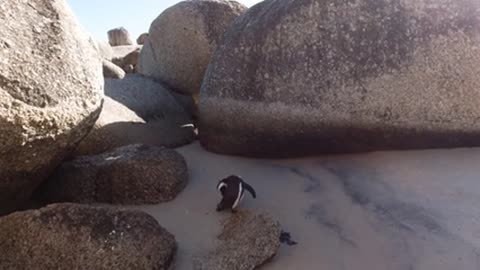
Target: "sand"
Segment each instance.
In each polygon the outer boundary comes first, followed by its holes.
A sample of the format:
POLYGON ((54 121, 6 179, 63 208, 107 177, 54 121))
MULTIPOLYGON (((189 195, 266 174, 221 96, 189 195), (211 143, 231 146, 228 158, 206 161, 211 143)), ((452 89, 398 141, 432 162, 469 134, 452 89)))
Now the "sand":
POLYGON ((231 213, 216 213, 215 207, 220 198, 215 188, 218 180, 231 174, 240 175, 256 189, 257 199, 245 195, 241 208, 257 211, 265 210, 275 217, 298 244, 293 246, 282 245, 275 259, 261 269, 295 269, 299 270, 322 269, 392 270, 403 269, 447 270, 454 269, 480 269, 480 149, 429 150, 423 151, 381 152, 356 155, 327 156, 285 160, 252 159, 219 155, 207 152, 196 143, 178 149, 186 158, 189 166, 190 182, 186 189, 173 201, 157 205, 133 207, 145 211, 152 215, 166 228, 175 235, 179 245, 175 268, 181 270, 192 269, 192 257, 201 255, 214 247, 221 221, 231 213))

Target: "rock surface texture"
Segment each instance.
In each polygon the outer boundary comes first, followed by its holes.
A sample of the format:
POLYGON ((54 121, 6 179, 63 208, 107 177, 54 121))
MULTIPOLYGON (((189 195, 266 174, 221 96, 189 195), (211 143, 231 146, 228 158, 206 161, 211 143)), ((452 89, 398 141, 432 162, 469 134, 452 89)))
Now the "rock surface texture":
POLYGON ((119 27, 108 31, 107 33, 108 37, 109 43, 112 46, 116 46, 133 45, 129 32, 123 27, 119 27))
POLYGON ((239 270, 253 270, 263 265, 273 258, 280 246, 280 225, 265 213, 257 214, 245 211, 243 211, 231 216, 224 225, 223 230, 218 237, 220 244, 211 252, 203 258, 194 259, 194 270, 222 270, 226 269, 239 270))
POLYGON ((120 269, 168 269, 173 260, 176 250, 176 244, 175 237, 158 224, 154 218, 144 212, 102 207, 95 207, 72 204, 54 204, 38 210, 19 212, 0 218, 0 251, 2 255, 0 261, 0 269, 34 269, 39 270, 62 269, 120 269))
POLYGON ((61 0, 45 1, 41 0, 23 1, 4 0, 0 2, 0 68, 0 214, 15 209, 43 180, 90 130, 100 113, 103 95, 103 81, 101 60, 94 41, 82 30, 68 6, 61 0))
POLYGON ((100 155, 92 156, 83 156, 62 164, 42 186, 39 191, 41 199, 49 203, 56 202, 67 202, 90 203, 97 202, 119 204, 154 204, 173 200, 184 188, 188 181, 188 172, 187 165, 182 155, 171 149, 141 145, 128 145, 100 155))
POLYGON ((223 34, 234 19, 244 11, 246 7, 234 1, 199 0, 197 1, 183 1, 167 9, 155 19, 151 25, 148 38, 140 54, 138 72, 145 75, 158 79, 167 84, 173 89, 185 94, 195 94, 199 92, 206 68, 210 60, 212 52, 223 34))
POLYGON ((417 0, 321 1, 303 0, 293 1, 267 0, 252 7, 231 25, 215 52, 201 88, 199 134, 202 145, 214 152, 255 156, 279 156, 368 151, 373 150, 471 146, 480 146, 480 81, 478 75, 480 71, 480 2, 475 0, 447 0, 437 1, 417 0))

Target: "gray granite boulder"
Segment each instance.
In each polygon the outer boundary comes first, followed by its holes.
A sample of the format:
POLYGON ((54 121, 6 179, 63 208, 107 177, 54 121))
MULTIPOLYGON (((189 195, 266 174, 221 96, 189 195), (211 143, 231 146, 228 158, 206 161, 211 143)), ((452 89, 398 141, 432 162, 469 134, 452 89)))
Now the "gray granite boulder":
POLYGON ((171 149, 159 147, 142 145, 138 144, 121 147, 102 154, 89 156, 81 156, 62 164, 41 187, 38 192, 41 200, 48 203, 57 202, 67 202, 90 203, 98 202, 116 204, 155 204, 173 200, 185 187, 188 181, 188 171, 186 162, 182 155, 171 149))
POLYGON ((123 27, 120 27, 109 30, 107 33, 110 46, 116 46, 133 45, 129 32, 123 27))
POLYGON ((26 199, 31 193, 91 129, 100 113, 103 95, 103 81, 101 61, 94 41, 81 28, 64 0, 43 1, 39 0, 25 1, 3 0, 0 5, 0 71, 0 214, 14 209, 26 199))
POLYGON ((193 269, 198 270, 222 270, 226 269, 245 270, 250 270, 257 269, 272 259, 276 254, 280 246, 280 239, 281 231, 279 223, 273 220, 271 216, 265 213, 255 213, 242 210, 228 218, 223 226, 222 231, 218 237, 219 243, 217 247, 204 256, 194 258, 193 269))
POLYGON ((301 0, 297 1, 267 0, 252 7, 231 25, 217 49, 209 66, 201 89, 199 134, 202 145, 214 152, 255 156, 282 156, 327 153, 356 152, 376 150, 472 146, 480 146, 480 80, 478 76, 480 72, 480 2, 475 0, 444 0, 439 3, 423 0, 371 0, 355 2, 301 0))
POLYGON ((0 218, 0 251, 1 255, 0 264, 0 269, 34 269, 39 270, 62 269, 96 269, 100 270, 115 269, 168 269, 173 262, 177 247, 175 237, 161 226, 152 216, 140 211, 128 210, 106 207, 95 207, 68 203, 50 205, 41 209, 19 212, 0 218))
POLYGON ((234 19, 247 8, 235 1, 201 0, 195 1, 183 1, 163 11, 151 24, 148 38, 140 54, 138 72, 144 75, 158 79, 167 84, 173 89, 185 94, 198 94, 205 71, 211 57, 212 52, 223 34, 234 19))

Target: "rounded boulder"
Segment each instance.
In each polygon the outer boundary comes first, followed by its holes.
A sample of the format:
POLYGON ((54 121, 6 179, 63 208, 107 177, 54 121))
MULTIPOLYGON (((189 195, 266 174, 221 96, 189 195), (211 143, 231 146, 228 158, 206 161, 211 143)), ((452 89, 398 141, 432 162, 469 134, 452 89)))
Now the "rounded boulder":
POLYGON ((0 213, 7 213, 18 208, 30 195, 33 191, 91 129, 99 115, 101 110, 103 94, 103 80, 101 59, 98 54, 96 41, 83 31, 67 4, 62 0, 43 1, 39 0, 25 1, 3 0, 0 5, 0 71, 0 213))
POLYGON ((196 1, 183 1, 165 10, 151 24, 148 38, 140 54, 138 66, 138 73, 158 79, 173 89, 184 94, 195 94, 199 92, 205 71, 213 51, 221 37, 232 21, 244 11, 246 7, 234 1, 200 0, 196 1))
POLYGON ((175 237, 165 229, 151 216, 141 211, 120 209, 112 207, 98 207, 66 203, 50 205, 41 209, 19 212, 0 218, 0 251, 2 255, 0 262, 0 269, 34 269, 39 270, 62 269, 96 269, 100 270, 115 269, 152 269, 167 270, 173 262, 177 248, 175 237))
POLYGON ((445 148, 480 145, 480 81, 478 75, 480 71, 480 2, 475 0, 444 0, 440 1, 416 0, 317 1, 307 0, 290 1, 266 0, 252 7, 232 24, 214 53, 201 88, 199 111, 200 117, 199 134, 202 145, 213 152, 244 155, 280 157, 326 153, 339 153, 397 149, 445 148))
POLYGON ((138 144, 121 147, 109 152, 98 155, 86 156, 81 156, 62 164, 40 188, 37 192, 40 199, 48 203, 59 202, 96 203, 131 204, 154 204, 173 200, 185 187, 188 181, 188 171, 186 162, 182 155, 174 150, 159 147, 142 145, 138 144))

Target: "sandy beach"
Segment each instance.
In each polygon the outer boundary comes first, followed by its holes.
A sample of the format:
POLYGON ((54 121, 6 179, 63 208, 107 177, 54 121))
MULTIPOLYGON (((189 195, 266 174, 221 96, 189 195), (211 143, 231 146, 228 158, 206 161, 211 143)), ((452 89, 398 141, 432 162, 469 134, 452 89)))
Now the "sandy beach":
POLYGON ((179 245, 175 269, 191 269, 192 257, 202 255, 215 246, 215 237, 220 231, 220 222, 231 213, 215 213, 215 206, 220 197, 214 188, 218 180, 229 174, 239 174, 256 189, 258 197, 254 199, 246 195, 241 208, 256 211, 266 211, 276 218, 298 244, 293 246, 283 245, 274 260, 262 269, 293 269, 307 270, 316 269, 390 269, 394 270, 413 269, 480 269, 480 184, 477 167, 480 162, 480 149, 430 150, 423 151, 383 152, 355 155, 345 155, 283 160, 251 159, 218 155, 206 152, 197 143, 177 149, 186 157, 189 166, 190 182, 186 189, 172 202, 158 205, 137 207, 154 216, 161 224, 175 235, 179 245))

